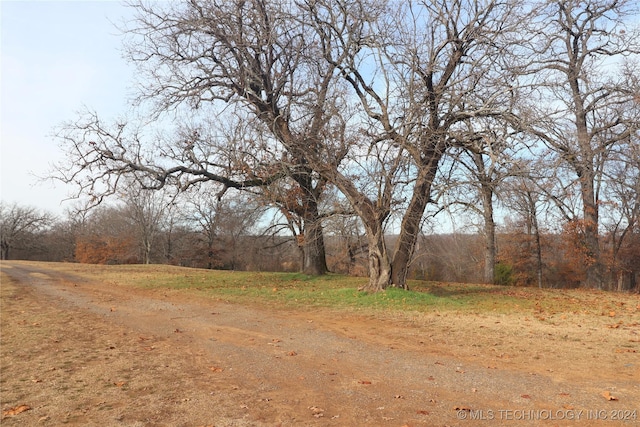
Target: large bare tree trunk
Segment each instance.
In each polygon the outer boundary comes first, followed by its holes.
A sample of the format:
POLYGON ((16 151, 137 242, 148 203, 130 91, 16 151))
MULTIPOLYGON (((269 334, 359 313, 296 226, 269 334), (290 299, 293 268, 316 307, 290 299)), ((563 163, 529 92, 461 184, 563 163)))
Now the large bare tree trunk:
MULTIPOLYGON (((583 205, 584 237, 583 243, 585 247, 587 261, 586 286, 592 288, 602 288, 603 283, 602 270, 602 261, 600 256, 598 226, 599 222, 598 206, 595 188, 596 175, 591 162, 597 157, 591 146, 592 137, 590 136, 584 97, 577 77, 570 75, 569 82, 574 100, 576 133, 579 151, 582 156, 566 155, 564 156, 574 168, 579 180, 583 205)), ((575 70, 579 69, 578 65, 572 64, 575 70)))
POLYGON ((314 202, 314 209, 309 211, 304 221, 304 240, 302 245, 303 257, 303 264, 302 269, 304 274, 313 275, 324 275, 328 270, 326 262, 326 257, 322 225, 321 220, 318 214, 317 206, 314 202))
POLYGON ((581 186, 583 201, 584 229, 583 227, 584 237, 583 241, 587 265, 586 274, 586 281, 585 285, 590 288, 595 288, 602 289, 604 284, 603 270, 604 270, 600 252, 598 226, 598 209, 597 204, 593 202, 594 198, 592 180, 589 180, 586 184, 581 186))
POLYGON ((392 268, 388 254, 384 237, 384 233, 382 227, 367 227, 367 234, 369 254, 369 283, 359 289, 368 292, 376 292, 381 291, 388 287, 391 282, 392 272, 392 268))
POLYGON ((151 262, 151 255, 152 243, 150 239, 145 238, 143 244, 143 253, 142 260, 144 264, 150 264, 151 262))
POLYGON ((493 206, 491 204, 485 206, 484 211, 484 235, 485 243, 484 266, 484 282, 487 283, 493 284, 495 280, 496 247, 495 240, 495 222, 493 216, 493 206))
MULTIPOLYGON (((303 226, 302 235, 303 241, 300 246, 303 252, 302 257, 302 273, 310 275, 324 275, 328 270, 326 262, 326 257, 323 233, 322 219, 319 212, 318 203, 323 191, 324 183, 322 180, 314 182, 311 169, 307 168, 303 168, 298 173, 294 173, 292 177, 300 187, 301 198, 299 202, 290 207, 289 210, 302 217, 303 221, 303 226)), ((307 161, 299 160, 299 164, 307 161)))
POLYGON ((421 223, 427 203, 430 199, 431 188, 434 177, 437 170, 437 164, 441 156, 437 155, 432 161, 430 167, 422 167, 416 181, 412 198, 402 221, 400 234, 394 252, 392 267, 392 285, 399 288, 408 289, 407 281, 407 277, 409 266, 418 237, 421 223))
POLYGON ((537 283, 539 288, 543 288, 543 274, 542 253, 541 240, 537 212, 536 204, 532 196, 531 192, 527 192, 526 194, 529 207, 529 220, 531 224, 529 234, 533 231, 535 239, 536 251, 536 267, 537 283))
POLYGON ((543 288, 543 272, 542 255, 541 242, 539 230, 537 224, 537 217, 536 220, 535 232, 536 254, 536 261, 537 283, 539 288, 543 288))
POLYGON ((390 212, 390 200, 388 192, 375 203, 362 194, 347 177, 336 175, 335 180, 337 186, 349 200, 353 208, 363 224, 367 238, 369 259, 369 283, 359 289, 368 292, 377 292, 386 289, 391 283, 392 267, 386 244, 384 232, 384 223, 390 212))
POLYGON ((481 187, 483 208, 485 249, 484 260, 484 282, 492 284, 495 282, 496 246, 495 227, 496 229, 493 212, 493 191, 490 185, 486 183, 481 183, 481 187))

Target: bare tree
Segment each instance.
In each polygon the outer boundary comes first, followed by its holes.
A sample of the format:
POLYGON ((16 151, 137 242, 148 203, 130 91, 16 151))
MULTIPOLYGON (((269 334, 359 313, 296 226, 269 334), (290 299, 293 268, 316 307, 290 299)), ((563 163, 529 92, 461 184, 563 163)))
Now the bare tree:
POLYGON ((516 136, 518 132, 510 127, 507 121, 497 121, 492 118, 482 118, 478 120, 469 120, 465 125, 452 135, 455 146, 450 150, 451 168, 441 179, 440 191, 445 193, 443 199, 445 204, 461 205, 463 212, 477 215, 482 218, 481 233, 484 239, 484 270, 483 279, 485 283, 493 283, 496 260, 496 223, 494 214, 496 199, 501 195, 503 182, 509 177, 520 173, 520 161, 518 152, 523 146, 516 136))
POLYGON ((206 267, 210 269, 219 266, 215 246, 216 241, 218 234, 218 215, 216 198, 212 197, 206 192, 203 193, 197 192, 187 198, 187 208, 186 216, 188 222, 195 224, 195 228, 199 231, 204 245, 204 250, 206 254, 206 267))
POLYGON ((187 221, 196 224, 203 241, 207 268, 223 267, 233 269, 239 269, 240 265, 247 265, 249 260, 245 258, 241 264, 239 259, 243 241, 251 240, 256 234, 257 224, 266 209, 246 194, 227 194, 220 200, 211 196, 205 191, 193 191, 187 198, 187 221))
POLYGON ((533 238, 533 246, 532 251, 535 257, 535 274, 537 286, 543 288, 543 264, 541 234, 541 224, 540 217, 546 203, 546 197, 543 185, 530 170, 520 170, 518 175, 510 177, 507 181, 504 190, 503 202, 505 206, 517 215, 524 222, 525 234, 529 239, 533 238))
POLYGON ((53 219, 52 215, 46 212, 42 212, 35 208, 31 207, 21 206, 15 203, 10 205, 0 202, 0 251, 1 259, 8 260, 13 249, 34 249, 37 244, 37 238, 36 234, 53 223, 53 219))
POLYGON ((186 219, 185 198, 180 196, 184 194, 179 194, 172 197, 165 210, 163 217, 160 239, 160 244, 162 248, 162 257, 167 264, 179 264, 185 262, 185 257, 192 246, 192 240, 193 235, 192 231, 189 227, 186 219))
POLYGON ((280 144, 280 148, 272 151, 275 156, 270 157, 262 144, 251 144, 252 140, 245 140, 244 147, 263 163, 271 165, 265 181, 273 182, 272 176, 287 176, 299 186, 301 205, 297 212, 304 217, 304 271, 311 274, 323 274, 326 270, 321 226, 317 206, 325 182, 308 165, 308 152, 316 150, 319 155, 329 154, 332 162, 339 162, 341 150, 326 152, 320 142, 332 132, 335 110, 332 105, 339 99, 332 87, 332 73, 307 57, 307 33, 295 4, 255 1, 214 2, 188 1, 165 8, 138 2, 134 5, 139 13, 138 26, 128 33, 144 36, 144 45, 130 44, 130 54, 150 83, 143 91, 142 98, 153 100, 161 111, 183 104, 197 108, 208 103, 233 105, 242 110, 242 117, 248 122, 280 144))
POLYGON ((611 167, 607 171, 607 184, 604 190, 601 205, 603 226, 608 236, 608 270, 612 273, 609 288, 621 290, 634 287, 630 285, 635 281, 635 275, 640 272, 640 266, 636 263, 622 259, 625 248, 632 242, 640 227, 640 135, 636 134, 625 144, 620 147, 620 151, 613 156, 611 167), (631 284, 624 286, 625 281, 631 284))
POLYGON ((82 191, 95 195, 98 200, 113 191, 122 175, 134 175, 145 188, 159 188, 172 184, 184 189, 197 182, 214 181, 232 189, 265 186, 286 175, 299 186, 305 223, 305 272, 322 275, 326 270, 317 205, 325 182, 310 166, 306 155, 312 152, 332 164, 339 163, 343 150, 324 147, 321 143, 341 128, 334 104, 341 98, 332 85, 333 73, 315 59, 308 59, 307 30, 298 13, 296 5, 256 0, 250 1, 209 2, 193 0, 163 4, 159 3, 131 2, 138 16, 127 30, 130 40, 127 46, 130 60, 138 66, 144 82, 138 102, 151 101, 156 118, 170 111, 185 109, 192 114, 208 115, 220 121, 240 119, 244 126, 255 129, 253 133, 242 132, 240 141, 211 136, 204 138, 199 129, 183 133, 167 143, 146 143, 151 137, 123 122, 107 127, 94 113, 64 127, 58 134, 69 151, 69 163, 59 167, 59 177, 65 181, 78 183, 82 191), (268 138, 253 138, 264 132, 268 138))
POLYGON ((167 212, 172 205, 171 200, 167 195, 163 193, 141 188, 137 188, 135 184, 128 186, 128 191, 121 196, 124 203, 123 210, 124 216, 129 219, 135 228, 139 245, 142 263, 146 264, 150 264, 152 251, 164 224, 163 223, 167 212))
POLYGON ((637 101, 637 94, 629 90, 627 78, 621 72, 617 75, 611 71, 621 59, 640 52, 640 35, 628 29, 625 20, 634 12, 635 1, 617 0, 551 0, 535 4, 540 11, 536 19, 529 21, 532 25, 531 34, 532 57, 537 65, 529 68, 536 71, 535 90, 530 94, 537 120, 532 127, 534 132, 573 172, 580 190, 582 208, 581 219, 588 263, 586 285, 592 287, 602 287, 604 279, 599 234, 600 193, 606 168, 613 150, 628 138, 637 128, 636 110, 627 107, 637 101))
POLYGON ((510 72, 504 72, 499 62, 506 52, 506 45, 514 33, 516 8, 513 2, 460 1, 411 2, 392 6, 396 9, 391 13, 389 4, 339 3, 335 8, 332 2, 313 2, 314 22, 323 38, 322 43, 324 59, 335 66, 356 95, 367 127, 362 132, 381 153, 387 145, 394 148, 392 160, 385 158, 387 174, 385 183, 374 200, 340 177, 332 177, 332 181, 349 199, 364 224, 369 239, 371 280, 368 289, 378 290, 390 284, 406 288, 406 276, 427 203, 431 200, 431 187, 451 138, 451 133, 469 117, 507 115, 509 91, 494 82, 504 79, 510 72), (393 205, 402 204, 403 198, 406 202, 398 239, 390 259, 381 231, 393 205), (371 17, 371 10, 383 10, 371 25, 361 18, 365 9, 371 17), (395 185, 400 185, 404 187, 400 193, 395 185))
POLYGON ((238 194, 233 197, 229 197, 223 198, 218 204, 217 209, 218 217, 219 237, 223 246, 223 254, 227 267, 233 270, 240 269, 245 269, 249 262, 243 254, 248 246, 252 244, 257 234, 258 226, 259 221, 265 210, 263 206, 245 195, 238 194))

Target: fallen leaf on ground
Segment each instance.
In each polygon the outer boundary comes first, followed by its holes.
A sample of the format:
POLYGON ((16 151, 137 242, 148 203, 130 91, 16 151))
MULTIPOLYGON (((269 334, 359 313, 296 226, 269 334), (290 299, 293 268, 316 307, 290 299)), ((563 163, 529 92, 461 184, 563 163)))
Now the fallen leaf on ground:
POLYGON ((527 394, 523 394, 522 396, 521 394, 521 398, 527 399, 531 399, 531 396, 527 394))
POLYGON ((121 387, 127 383, 125 381, 121 381, 119 382, 114 382, 113 384, 117 386, 117 387, 121 387))
POLYGON ((324 415, 324 410, 320 408, 315 406, 312 406, 308 408, 312 411, 312 415, 317 418, 323 417, 324 415))
POLYGON ((29 405, 23 404, 3 411, 3 416, 14 416, 26 411, 32 409, 29 405))
POLYGON ((415 412, 418 414, 423 415, 429 415, 429 411, 425 410, 419 410, 415 412))
POLYGON ((223 372, 224 370, 224 368, 216 366, 212 366, 211 368, 210 366, 210 370, 215 373, 223 372))
POLYGON ((608 401, 616 401, 619 399, 611 394, 609 391, 604 391, 603 393, 602 391, 602 396, 608 401))

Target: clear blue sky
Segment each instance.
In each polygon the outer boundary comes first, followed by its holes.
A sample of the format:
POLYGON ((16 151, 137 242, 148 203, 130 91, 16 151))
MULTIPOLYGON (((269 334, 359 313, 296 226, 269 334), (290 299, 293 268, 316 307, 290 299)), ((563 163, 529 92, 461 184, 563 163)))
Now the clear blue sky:
POLYGON ((60 202, 73 190, 62 185, 39 181, 36 176, 45 175, 53 161, 61 159, 61 152, 52 136, 54 127, 63 121, 75 119, 77 111, 84 106, 97 111, 104 117, 114 117, 125 112, 132 82, 132 69, 121 56, 122 40, 116 26, 132 12, 118 1, 10 1, 0 0, 1 36, 0 106, 1 110, 0 135, 0 159, 1 163, 0 196, 3 202, 39 207, 60 215, 69 205, 60 202))

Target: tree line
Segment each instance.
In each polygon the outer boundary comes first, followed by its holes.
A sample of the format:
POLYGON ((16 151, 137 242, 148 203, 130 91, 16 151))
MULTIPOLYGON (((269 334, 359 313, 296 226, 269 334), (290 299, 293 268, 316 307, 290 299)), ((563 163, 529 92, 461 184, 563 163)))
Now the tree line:
MULTIPOLYGON (((300 235, 293 232, 286 216, 271 207, 239 193, 231 195, 221 201, 195 193, 186 198, 146 191, 133 197, 129 194, 120 196, 117 202, 103 205, 89 211, 70 209, 62 217, 28 206, 0 203, 0 240, 2 244, 2 260, 14 259, 99 264, 167 264, 197 268, 251 271, 302 272, 305 264, 300 235)), ((513 216, 496 233, 496 268, 492 282, 502 285, 568 288, 581 286, 585 277, 584 258, 577 250, 575 230, 562 229, 557 235, 543 226, 543 233, 536 235, 525 217, 513 216)), ((408 279, 453 282, 476 283, 485 282, 485 239, 478 225, 465 224, 456 233, 422 233, 417 242, 414 257, 408 271, 408 279)), ((324 220, 324 247, 328 271, 355 276, 368 276, 367 243, 363 228, 354 215, 335 215, 324 220)), ((637 266, 640 261, 640 234, 636 232, 621 246, 613 265, 614 243, 605 236, 604 252, 609 270, 614 276, 607 290, 630 291, 638 290, 637 266)), ((390 246, 396 242, 397 235, 387 235, 385 239, 390 246)))
POLYGON ((124 48, 139 77, 133 112, 120 118, 104 120, 92 110, 58 127, 56 134, 68 160, 57 165, 51 176, 75 185, 91 206, 130 188, 200 194, 218 203, 236 189, 279 214, 301 253, 301 270, 310 275, 328 271, 325 236, 330 219, 351 218, 361 230, 355 250, 366 251, 368 283, 363 289, 374 292, 390 286, 404 287, 419 258, 417 247, 427 245, 429 228, 445 213, 458 213, 482 238, 482 281, 491 283, 532 256, 536 284, 544 285, 545 247, 558 235, 563 255, 571 254, 576 272, 568 280, 581 286, 612 289, 623 277, 636 277, 639 268, 631 249, 637 238, 640 183, 640 80, 637 73, 640 44, 637 2, 612 0, 446 0, 401 2, 378 0, 223 1, 188 0, 168 3, 132 1, 135 18, 123 24, 124 48), (496 215, 502 215, 529 237, 516 244, 510 259, 501 259, 496 215))

